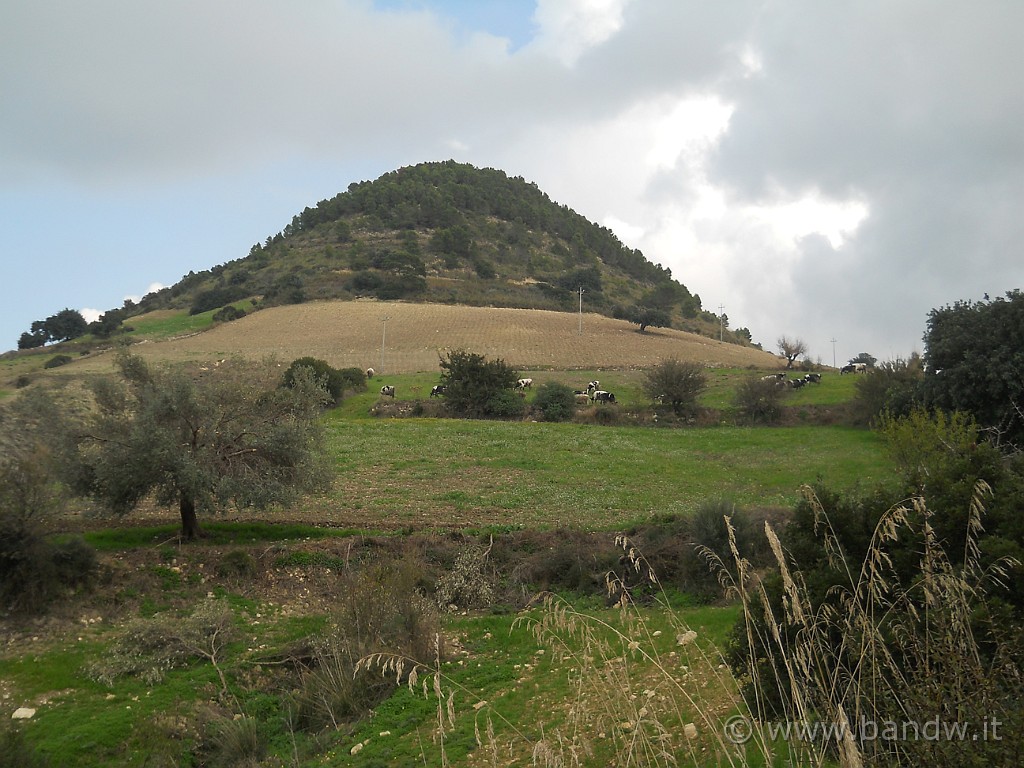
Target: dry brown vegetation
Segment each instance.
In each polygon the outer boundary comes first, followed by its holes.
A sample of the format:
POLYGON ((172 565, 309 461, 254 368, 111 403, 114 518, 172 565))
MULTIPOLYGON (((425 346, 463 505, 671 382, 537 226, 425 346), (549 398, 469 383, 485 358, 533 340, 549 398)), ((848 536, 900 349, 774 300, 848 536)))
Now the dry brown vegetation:
MULTIPOLYGON (((579 315, 554 311, 356 300, 319 302, 270 308, 195 335, 139 344, 134 350, 149 360, 214 360, 233 355, 254 358, 274 357, 285 360, 308 355, 323 359, 335 367, 379 368, 383 341, 386 369, 391 373, 409 373, 438 370, 439 354, 448 349, 466 349, 491 358, 500 358, 521 370, 612 368, 646 368, 670 357, 711 366, 769 368, 783 367, 779 357, 752 347, 745 347, 671 329, 649 329, 643 334, 631 323, 594 314, 584 314, 581 335, 579 315)), ((111 356, 78 361, 78 371, 111 356)))

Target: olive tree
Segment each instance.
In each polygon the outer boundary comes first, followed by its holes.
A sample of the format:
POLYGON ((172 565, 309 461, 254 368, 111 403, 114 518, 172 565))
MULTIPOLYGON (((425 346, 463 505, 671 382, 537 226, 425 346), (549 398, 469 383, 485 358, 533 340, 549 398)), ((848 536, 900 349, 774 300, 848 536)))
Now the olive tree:
POLYGON ((777 346, 780 353, 787 358, 787 368, 792 368, 795 361, 798 357, 807 354, 807 347, 805 342, 798 338, 791 339, 783 334, 777 341, 777 346))
POLYGON ((159 506, 178 506, 184 539, 194 539, 202 535, 197 516, 234 504, 259 508, 288 501, 301 491, 320 485, 326 477, 319 449, 322 438, 318 415, 327 395, 307 367, 297 371, 291 387, 276 387, 277 369, 234 361, 198 378, 182 368, 153 368, 140 358, 123 352, 117 358, 118 377, 101 379, 92 384, 90 405, 67 418, 62 461, 70 488, 101 503, 115 513, 128 513, 151 495, 159 506))

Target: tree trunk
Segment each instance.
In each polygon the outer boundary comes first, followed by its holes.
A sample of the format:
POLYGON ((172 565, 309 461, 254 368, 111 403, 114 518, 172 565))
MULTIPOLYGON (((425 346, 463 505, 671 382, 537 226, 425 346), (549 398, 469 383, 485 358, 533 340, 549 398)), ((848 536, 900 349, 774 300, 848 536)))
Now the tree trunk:
POLYGON ((198 525, 194 500, 190 496, 182 494, 179 504, 182 524, 182 537, 186 540, 194 540, 205 535, 198 525))

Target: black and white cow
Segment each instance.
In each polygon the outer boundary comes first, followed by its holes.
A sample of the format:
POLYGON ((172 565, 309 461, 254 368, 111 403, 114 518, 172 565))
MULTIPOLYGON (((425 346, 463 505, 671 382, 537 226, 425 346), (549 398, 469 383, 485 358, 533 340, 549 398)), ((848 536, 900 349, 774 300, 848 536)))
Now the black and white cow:
POLYGON ((444 395, 446 391, 446 385, 436 385, 432 387, 430 392, 429 397, 439 397, 444 395))
POLYGON ((515 388, 519 390, 523 390, 530 389, 533 383, 533 378, 522 378, 517 381, 515 388))
POLYGON ((608 391, 600 390, 594 390, 592 396, 593 402, 615 403, 616 399, 614 394, 608 391))
POLYGON ((867 371, 867 364, 861 362, 859 363, 851 363, 843 366, 840 370, 840 374, 853 373, 862 373, 867 371))
POLYGON ((392 385, 385 385, 381 387, 380 392, 381 396, 384 396, 394 398, 395 396, 395 387, 392 385))

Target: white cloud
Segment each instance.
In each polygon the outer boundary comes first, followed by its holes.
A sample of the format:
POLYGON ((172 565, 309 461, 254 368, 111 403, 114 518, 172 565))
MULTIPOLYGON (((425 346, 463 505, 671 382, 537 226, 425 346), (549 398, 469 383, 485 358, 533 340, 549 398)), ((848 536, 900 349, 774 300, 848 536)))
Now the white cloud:
POLYGON ((533 45, 534 49, 553 55, 566 66, 573 66, 581 56, 590 49, 607 41, 623 27, 623 10, 632 0, 537 0, 534 21, 540 30, 533 45))
POLYGON ((78 310, 85 320, 90 323, 98 321, 105 310, 99 310, 91 308, 83 308, 78 310))

